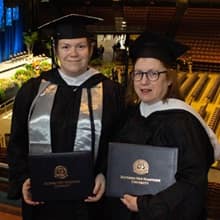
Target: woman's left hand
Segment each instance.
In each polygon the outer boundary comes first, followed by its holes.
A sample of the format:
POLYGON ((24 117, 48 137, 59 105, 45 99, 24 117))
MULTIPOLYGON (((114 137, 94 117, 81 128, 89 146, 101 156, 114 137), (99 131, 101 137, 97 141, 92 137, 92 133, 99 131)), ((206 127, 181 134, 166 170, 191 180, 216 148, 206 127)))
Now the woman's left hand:
POLYGON ((125 194, 121 200, 126 207, 131 211, 138 212, 137 199, 137 197, 136 196, 132 196, 127 194, 125 194))
POLYGON ((105 178, 103 174, 101 173, 100 173, 96 176, 95 181, 95 185, 93 191, 93 196, 89 196, 83 201, 88 202, 96 202, 101 199, 101 198, 105 191, 105 178))

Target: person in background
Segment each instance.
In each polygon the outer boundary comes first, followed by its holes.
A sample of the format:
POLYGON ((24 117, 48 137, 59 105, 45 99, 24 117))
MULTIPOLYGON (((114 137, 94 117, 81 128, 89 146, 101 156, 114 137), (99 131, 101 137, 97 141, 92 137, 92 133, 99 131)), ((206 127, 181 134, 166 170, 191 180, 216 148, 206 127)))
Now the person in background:
POLYGON ((116 67, 113 67, 111 71, 111 79, 114 81, 118 82, 118 71, 116 67))
POLYGON ((107 209, 111 215, 109 219, 114 220, 206 220, 206 196, 208 185, 208 172, 211 165, 214 161, 214 157, 213 148, 215 144, 211 138, 215 135, 209 129, 201 118, 191 107, 181 100, 177 78, 177 73, 174 67, 176 59, 184 53, 189 48, 182 44, 159 34, 146 31, 139 36, 131 46, 130 55, 134 64, 134 68, 131 74, 131 81, 128 87, 128 94, 130 106, 125 116, 123 125, 115 137, 114 141, 124 143, 130 143, 151 145, 155 146, 178 147, 178 165, 175 177, 176 182, 169 187, 154 195, 142 195, 138 196, 126 194, 121 199, 113 198, 109 198, 107 209))
POLYGON ((101 43, 98 49, 98 53, 100 58, 103 59, 103 56, 105 49, 104 47, 101 43))
POLYGON ((103 20, 95 17, 74 14, 70 14, 42 25, 40 29, 45 30, 47 29, 53 32, 52 36, 57 60, 56 66, 49 71, 42 73, 39 77, 31 79, 23 85, 17 94, 14 104, 10 140, 8 148, 9 178, 10 183, 8 193, 9 199, 17 199, 22 198, 22 215, 24 220, 79 220, 102 219, 101 214, 102 210, 101 208, 102 197, 105 190, 105 176, 107 149, 107 144, 111 135, 116 129, 116 124, 123 109, 123 91, 120 85, 108 79, 96 69, 89 67, 88 63, 92 54, 93 49, 91 34, 88 30, 87 26, 103 20), (79 151, 89 150, 93 153, 94 163, 94 174, 95 172, 93 195, 81 201, 69 200, 71 201, 50 201, 42 203, 38 201, 33 201, 30 193, 31 185, 28 161, 28 154, 34 152, 40 154, 51 152, 53 153, 79 151), (43 104, 42 97, 46 97, 49 101, 43 104), (38 117, 33 119, 33 110, 38 117), (41 147, 35 148, 34 143, 41 147), (37 113, 36 109, 41 109, 37 113))

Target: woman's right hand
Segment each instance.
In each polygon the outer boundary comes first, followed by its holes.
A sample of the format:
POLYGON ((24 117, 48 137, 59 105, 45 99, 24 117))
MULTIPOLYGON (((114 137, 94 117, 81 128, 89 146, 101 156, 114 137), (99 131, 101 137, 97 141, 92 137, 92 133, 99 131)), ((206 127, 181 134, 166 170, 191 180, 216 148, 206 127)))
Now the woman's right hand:
POLYGON ((32 201, 31 188, 31 182, 29 177, 28 179, 26 179, 22 186, 22 193, 24 201, 28 204, 31 205, 35 206, 36 205, 42 204, 44 202, 32 201))

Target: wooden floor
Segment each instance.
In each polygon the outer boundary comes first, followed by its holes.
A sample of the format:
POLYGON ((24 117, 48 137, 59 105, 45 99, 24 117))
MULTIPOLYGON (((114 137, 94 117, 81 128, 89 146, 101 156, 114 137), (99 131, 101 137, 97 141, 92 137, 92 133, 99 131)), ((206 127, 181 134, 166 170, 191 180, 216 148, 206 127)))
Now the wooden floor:
POLYGON ((22 220, 21 215, 21 209, 22 208, 13 206, 6 204, 4 204, 0 203, 0 220, 22 220))
POLYGON ((14 215, 8 213, 0 212, 0 220, 22 220, 22 218, 20 216, 14 215))

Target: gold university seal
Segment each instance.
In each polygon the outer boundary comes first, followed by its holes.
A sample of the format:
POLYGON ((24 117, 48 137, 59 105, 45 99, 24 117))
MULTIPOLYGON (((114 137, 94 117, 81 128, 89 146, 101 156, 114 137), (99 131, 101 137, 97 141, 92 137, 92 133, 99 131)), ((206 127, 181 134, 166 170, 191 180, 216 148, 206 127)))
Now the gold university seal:
POLYGON ((143 175, 148 173, 149 171, 149 165, 147 161, 142 159, 138 159, 140 160, 136 160, 133 164, 133 172, 139 175, 143 175))
POLYGON ((54 172, 54 177, 58 179, 64 179, 69 176, 68 175, 67 168, 65 166, 59 165, 55 167, 54 172))

